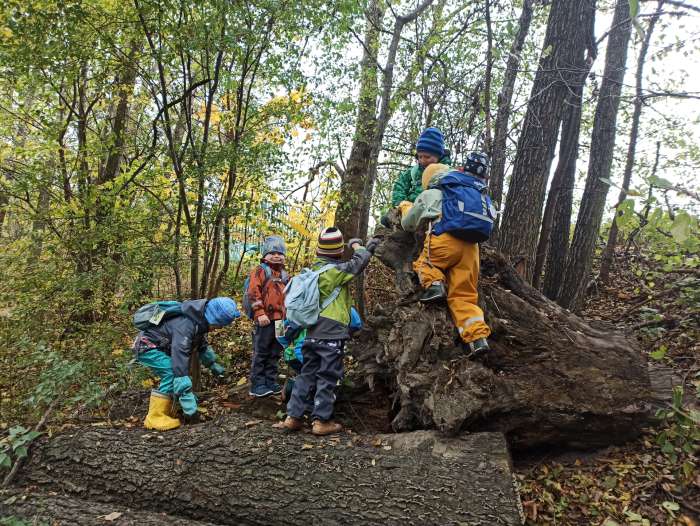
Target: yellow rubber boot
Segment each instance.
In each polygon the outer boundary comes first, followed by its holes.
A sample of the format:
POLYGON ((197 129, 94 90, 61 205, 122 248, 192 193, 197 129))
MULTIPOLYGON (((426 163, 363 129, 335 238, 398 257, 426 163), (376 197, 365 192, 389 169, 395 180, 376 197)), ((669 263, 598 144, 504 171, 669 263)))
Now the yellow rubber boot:
POLYGON ((152 391, 149 404, 149 410, 144 422, 145 429, 152 429, 162 431, 166 431, 180 427, 181 423, 179 419, 170 416, 172 408, 172 400, 170 396, 156 391, 152 391))

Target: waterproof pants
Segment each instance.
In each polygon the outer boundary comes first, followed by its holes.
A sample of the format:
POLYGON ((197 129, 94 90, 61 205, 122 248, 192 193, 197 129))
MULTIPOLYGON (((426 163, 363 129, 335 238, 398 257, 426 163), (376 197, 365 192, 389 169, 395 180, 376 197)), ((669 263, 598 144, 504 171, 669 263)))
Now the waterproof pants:
MULTIPOLYGON (((160 381, 159 387, 155 390, 161 393, 172 396, 174 389, 173 383, 174 377, 171 358, 166 353, 156 349, 152 349, 147 351, 139 353, 137 358, 138 362, 148 367, 155 376, 159 377, 160 381)), ((197 400, 193 392, 190 391, 178 397, 178 402, 183 402, 191 407, 193 402, 196 407, 197 400)))
POLYGON ((253 355, 251 367, 251 386, 266 385, 270 387, 277 383, 278 369, 278 363, 282 347, 277 340, 275 336, 275 326, 273 322, 264 327, 256 325, 253 334, 253 355))
POLYGON ((445 282, 447 286, 449 308, 462 340, 466 343, 490 336, 490 330, 484 320, 483 311, 477 306, 478 296, 477 287, 480 267, 479 248, 478 244, 464 241, 446 233, 435 235, 429 233, 426 238, 422 252, 413 265, 423 287, 427 288, 435 281, 445 282))
POLYGON ((287 408, 287 415, 297 418, 302 418, 309 397, 313 394, 314 404, 312 415, 312 420, 328 421, 332 418, 334 410, 335 394, 338 383, 343 377, 344 369, 343 365, 344 347, 344 340, 316 340, 307 338, 302 346, 303 362, 301 373, 296 376, 291 396, 287 408))

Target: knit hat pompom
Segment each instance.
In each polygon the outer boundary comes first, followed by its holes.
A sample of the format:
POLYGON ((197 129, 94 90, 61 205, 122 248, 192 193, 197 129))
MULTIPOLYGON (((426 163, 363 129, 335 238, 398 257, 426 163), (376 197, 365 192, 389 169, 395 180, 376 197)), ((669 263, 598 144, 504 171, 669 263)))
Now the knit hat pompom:
POLYGON ((446 165, 438 163, 434 163, 427 166, 424 170, 422 176, 422 186, 424 190, 428 188, 431 182, 431 180, 440 175, 449 171, 450 167, 446 165))
POLYGON ((344 241, 342 232, 336 227, 328 227, 321 231, 318 238, 318 244, 316 252, 317 256, 322 256, 334 258, 341 258, 344 251, 344 241))
POLYGON ((416 144, 416 153, 423 152, 435 155, 439 160, 445 153, 445 145, 443 133, 437 128, 433 127, 429 127, 422 132, 416 144))
POLYGON ((262 245, 262 256, 264 257, 272 252, 276 252, 286 256, 286 246, 284 240, 279 236, 273 235, 265 238, 262 245))
POLYGON ((207 302, 204 315, 207 321, 210 325, 226 326, 232 323, 236 318, 240 317, 240 313, 234 300, 228 297, 216 297, 207 302))

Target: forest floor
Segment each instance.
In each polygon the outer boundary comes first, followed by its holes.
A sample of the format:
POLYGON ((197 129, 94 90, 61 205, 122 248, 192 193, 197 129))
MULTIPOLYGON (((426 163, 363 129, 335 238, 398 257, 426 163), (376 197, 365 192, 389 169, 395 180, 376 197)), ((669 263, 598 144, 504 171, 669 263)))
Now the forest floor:
MULTIPOLYGON (((697 419, 700 399, 700 319, 698 291, 684 287, 686 275, 664 272, 653 258, 619 256, 609 287, 599 285, 593 289, 583 315, 590 323, 599 320, 614 325, 639 341, 639 350, 649 356, 655 389, 666 393, 666 401, 661 402, 659 424, 648 428, 636 441, 595 451, 544 450, 512 453, 527 524, 596 525, 700 525, 700 475, 696 467, 700 428, 690 420, 697 419), (683 385, 682 391, 677 388, 674 396, 673 385, 683 385)), ((203 419, 210 420, 231 412, 242 414, 254 425, 280 421, 284 416, 284 403, 278 396, 256 401, 247 395, 247 378, 250 359, 250 322, 234 323, 234 329, 213 335, 212 342, 226 363, 228 372, 226 384, 216 385, 205 375, 200 407, 203 419)), ((368 437, 390 431, 391 400, 381 392, 369 393, 352 383, 353 358, 348 357, 348 376, 339 397, 337 416, 350 430, 368 437)), ((50 432, 83 425, 139 428, 148 405, 148 390, 155 382, 145 376, 139 382, 141 389, 109 394, 97 411, 82 411, 77 419, 63 420, 58 416, 51 421, 50 432)), ((375 303, 390 301, 391 274, 380 265, 372 264, 367 277, 368 307, 370 313, 375 303)))

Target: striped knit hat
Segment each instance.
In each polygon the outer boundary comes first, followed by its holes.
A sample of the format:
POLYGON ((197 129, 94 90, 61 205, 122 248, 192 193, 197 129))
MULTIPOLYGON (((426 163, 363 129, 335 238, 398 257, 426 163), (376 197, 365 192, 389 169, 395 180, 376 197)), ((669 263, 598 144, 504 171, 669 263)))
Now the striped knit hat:
POLYGON ((322 256, 334 258, 341 258, 344 251, 344 241, 342 232, 337 227, 328 227, 321 232, 318 239, 318 244, 316 252, 317 256, 322 256))

